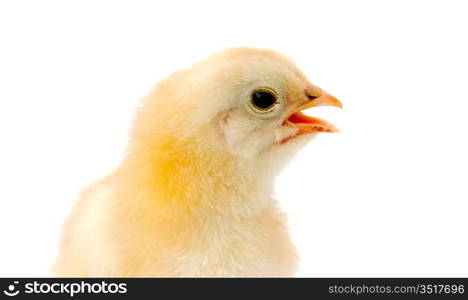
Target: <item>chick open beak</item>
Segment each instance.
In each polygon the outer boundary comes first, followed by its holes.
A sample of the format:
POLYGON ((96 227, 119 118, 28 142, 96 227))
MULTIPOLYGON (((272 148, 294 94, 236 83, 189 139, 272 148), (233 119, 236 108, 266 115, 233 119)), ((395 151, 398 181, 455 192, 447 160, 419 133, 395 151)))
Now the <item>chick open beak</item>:
POLYGON ((294 126, 299 129, 297 135, 306 133, 323 132, 339 132, 338 128, 337 128, 332 124, 324 120, 317 118, 305 115, 302 111, 309 108, 319 106, 333 106, 341 108, 343 107, 341 102, 333 96, 321 90, 318 97, 309 97, 310 101, 298 107, 285 121, 285 125, 294 126))

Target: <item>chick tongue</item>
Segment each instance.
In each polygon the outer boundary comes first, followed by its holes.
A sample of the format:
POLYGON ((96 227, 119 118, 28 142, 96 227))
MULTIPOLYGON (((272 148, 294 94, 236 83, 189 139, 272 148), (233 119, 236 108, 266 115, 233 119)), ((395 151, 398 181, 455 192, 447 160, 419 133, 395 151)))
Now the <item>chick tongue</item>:
POLYGON ((339 132, 338 128, 337 128, 332 124, 324 120, 317 118, 305 115, 305 114, 299 111, 292 114, 287 120, 292 123, 299 129, 301 133, 320 132, 339 132))

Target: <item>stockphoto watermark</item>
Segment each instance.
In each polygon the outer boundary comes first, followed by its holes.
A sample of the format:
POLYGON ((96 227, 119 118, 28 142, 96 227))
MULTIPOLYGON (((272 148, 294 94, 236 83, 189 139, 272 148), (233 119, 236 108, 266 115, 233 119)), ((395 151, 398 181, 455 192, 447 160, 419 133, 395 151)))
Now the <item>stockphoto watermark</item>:
POLYGON ((368 285, 362 284, 358 285, 350 284, 348 285, 337 285, 329 286, 328 289, 329 294, 348 294, 359 295, 392 294, 424 295, 425 294, 429 295, 434 294, 464 294, 465 290, 465 284, 425 284, 403 285, 368 285))
POLYGON ((127 283, 109 283, 105 281, 95 282, 87 282, 83 281, 77 282, 51 282, 27 281, 21 282, 17 280, 8 285, 3 291, 3 294, 7 296, 14 297, 23 293, 26 294, 60 294, 67 295, 70 297, 74 297, 75 295, 90 294, 123 294, 127 293, 127 283))

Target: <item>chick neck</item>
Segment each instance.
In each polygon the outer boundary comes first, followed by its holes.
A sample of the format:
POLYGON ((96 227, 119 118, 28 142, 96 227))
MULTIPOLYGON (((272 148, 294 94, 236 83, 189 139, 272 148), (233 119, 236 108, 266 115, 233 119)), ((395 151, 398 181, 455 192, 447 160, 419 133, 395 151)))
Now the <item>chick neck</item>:
POLYGON ((120 171, 133 185, 138 187, 147 197, 151 198, 150 203, 166 210, 182 210, 194 215, 201 211, 205 216, 208 210, 216 215, 227 215, 244 216, 257 213, 272 201, 271 194, 274 177, 262 173, 260 164, 254 159, 236 156, 221 147, 209 143, 209 138, 200 139, 190 138, 182 140, 168 137, 151 143, 146 138, 144 142, 135 140, 133 146, 120 171))

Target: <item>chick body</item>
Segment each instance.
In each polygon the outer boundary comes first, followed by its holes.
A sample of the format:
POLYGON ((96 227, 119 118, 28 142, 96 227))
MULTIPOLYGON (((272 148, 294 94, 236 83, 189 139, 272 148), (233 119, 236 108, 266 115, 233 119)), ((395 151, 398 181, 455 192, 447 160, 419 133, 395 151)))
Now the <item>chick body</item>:
POLYGON ((299 105, 312 100, 303 92, 312 86, 291 61, 274 51, 243 48, 222 51, 188 69, 175 73, 160 83, 143 101, 137 112, 131 135, 128 153, 117 170, 84 191, 65 224, 61 248, 53 272, 59 276, 127 277, 261 277, 293 275, 297 264, 297 255, 285 225, 285 217, 272 196, 274 177, 293 154, 315 135, 298 133, 300 129, 285 125, 285 120, 299 105), (246 99, 258 87, 274 90, 278 99, 278 109, 266 117, 246 110, 246 99))
POLYGON ((246 171, 239 171, 240 166, 225 157, 217 157, 213 154, 190 153, 192 149, 173 149, 165 148, 160 157, 152 157, 149 161, 139 160, 136 165, 123 167, 107 178, 87 189, 82 195, 66 224, 61 254, 55 267, 55 274, 60 276, 125 277, 209 277, 290 276, 296 267, 296 254, 284 225, 285 217, 277 208, 276 203, 265 191, 259 191, 254 182, 244 176, 246 171), (154 160, 166 162, 164 167, 154 169, 154 160))

